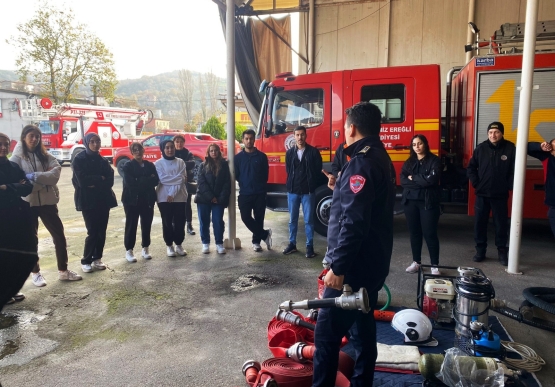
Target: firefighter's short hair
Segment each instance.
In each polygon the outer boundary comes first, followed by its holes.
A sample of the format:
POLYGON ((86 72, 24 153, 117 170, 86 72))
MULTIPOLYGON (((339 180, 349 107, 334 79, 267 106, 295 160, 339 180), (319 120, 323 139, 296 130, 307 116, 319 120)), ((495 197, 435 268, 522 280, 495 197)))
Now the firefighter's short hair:
POLYGON ((369 102, 360 102, 345 110, 346 116, 346 124, 355 126, 358 132, 363 136, 378 136, 381 128, 381 119, 382 115, 380 109, 375 105, 369 102))

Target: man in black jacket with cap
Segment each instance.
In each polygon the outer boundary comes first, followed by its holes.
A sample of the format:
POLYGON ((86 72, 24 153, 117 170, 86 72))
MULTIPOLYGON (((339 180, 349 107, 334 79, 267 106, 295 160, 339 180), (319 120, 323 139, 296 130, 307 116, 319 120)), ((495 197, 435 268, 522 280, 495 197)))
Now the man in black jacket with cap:
POLYGON ((498 251, 498 261, 506 267, 508 263, 508 204, 509 192, 513 187, 515 158, 516 149, 514 143, 504 139, 504 125, 500 122, 492 122, 487 129, 488 139, 477 146, 467 168, 467 175, 475 191, 476 196, 475 207, 475 218, 474 237, 476 245, 476 253, 472 260, 479 262, 485 259, 487 247, 487 230, 490 210, 493 214, 493 220, 495 228, 495 241, 498 251))

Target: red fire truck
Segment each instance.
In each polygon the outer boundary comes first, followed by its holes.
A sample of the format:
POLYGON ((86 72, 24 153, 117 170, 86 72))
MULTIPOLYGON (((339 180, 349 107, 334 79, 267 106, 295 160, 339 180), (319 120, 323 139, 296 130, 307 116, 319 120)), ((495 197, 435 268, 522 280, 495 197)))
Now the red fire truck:
POLYGON ((22 118, 36 124, 41 131, 43 143, 50 153, 62 164, 66 161, 70 162, 77 154, 85 149, 82 140, 85 135, 90 132, 97 133, 101 139, 101 145, 100 154, 111 160, 116 149, 128 147, 130 141, 137 138, 149 116, 148 111, 143 110, 76 104, 65 104, 55 105, 47 98, 40 99, 25 99, 19 101, 19 111, 22 118))
MULTIPOLYGON (((398 174, 409 155, 410 141, 414 134, 423 134, 428 138, 431 151, 443 158, 445 169, 442 178, 442 199, 444 207, 467 206, 469 214, 473 214, 474 194, 465 177, 465 169, 476 145, 487 139, 486 126, 493 121, 504 122, 506 139, 516 142, 516 129, 522 56, 517 49, 511 48, 509 52, 503 51, 503 43, 499 40, 493 43, 488 56, 476 56, 463 68, 452 69, 447 87, 447 116, 444 121, 441 115, 440 70, 438 65, 427 65, 349 70, 295 76, 290 73, 278 74, 273 82, 262 82, 261 91, 265 94, 258 127, 256 146, 268 155, 270 165, 269 188, 267 206, 274 211, 287 211, 285 151, 295 145, 293 130, 300 125, 307 127, 307 142, 319 149, 327 171, 337 148, 344 140, 345 109, 360 101, 369 101, 379 106, 383 114, 381 136, 398 174)), ((536 53, 530 133, 530 141, 543 141, 555 138, 555 53, 536 53)), ((546 209, 543 203, 544 188, 543 175, 540 164, 530 158, 528 162, 524 216, 530 218, 546 218, 546 209)), ((331 201, 331 191, 324 184, 316 190, 315 230, 322 235, 326 235, 331 201)))

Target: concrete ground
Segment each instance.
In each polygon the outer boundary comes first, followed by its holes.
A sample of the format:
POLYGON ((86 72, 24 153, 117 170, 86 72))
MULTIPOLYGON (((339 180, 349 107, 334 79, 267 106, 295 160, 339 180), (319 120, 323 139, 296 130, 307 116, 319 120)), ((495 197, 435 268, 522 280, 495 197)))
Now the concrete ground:
MULTIPOLYGON (((266 327, 281 302, 287 300, 303 300, 317 296, 316 276, 321 272, 321 260, 326 248, 326 238, 315 236, 315 249, 318 255, 314 260, 304 258, 304 234, 299 232, 299 253, 285 256, 280 253, 287 243, 287 214, 266 212, 266 225, 274 229, 274 250, 256 253, 251 250, 249 233, 239 220, 237 233, 243 244, 243 250, 228 251, 226 255, 200 254, 200 236, 187 236, 184 246, 189 253, 187 257, 166 258, 159 216, 154 219, 151 250, 154 259, 131 264, 125 261, 123 244, 124 214, 121 206, 111 211, 104 261, 110 268, 103 272, 81 273, 79 261, 82 253, 85 229, 81 214, 74 210, 70 168, 64 166, 60 186, 61 196, 60 211, 69 245, 70 268, 83 275, 84 281, 69 283, 58 281, 52 240, 43 226, 39 229, 41 266, 49 285, 43 288, 35 288, 29 280, 22 289, 28 299, 5 308, 0 324, 0 380, 4 387, 27 386, 245 386, 240 366, 248 359, 264 360, 272 356, 267 348, 266 327)), ((511 308, 517 309, 523 299, 522 289, 533 286, 555 287, 555 245, 547 220, 524 222, 520 270, 524 275, 508 275, 492 253, 479 267, 493 280, 497 297, 506 300, 511 308)), ((417 275, 404 273, 411 260, 408 232, 403 215, 395 218, 395 242, 390 274, 387 280, 394 306, 416 307, 417 275)), ((440 220, 441 264, 450 266, 473 265, 473 219, 465 215, 443 215, 440 220)), ((555 386, 555 372, 553 350, 555 335, 490 312, 498 316, 515 341, 531 346, 549 363, 537 375, 543 386, 555 386)), ((115 192, 118 197, 121 193, 121 178, 116 174, 115 192)))

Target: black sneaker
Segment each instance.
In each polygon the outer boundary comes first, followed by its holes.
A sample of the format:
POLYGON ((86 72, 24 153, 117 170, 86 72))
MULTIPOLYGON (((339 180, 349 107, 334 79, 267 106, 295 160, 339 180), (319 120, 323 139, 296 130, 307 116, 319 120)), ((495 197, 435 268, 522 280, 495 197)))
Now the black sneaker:
POLYGON ((285 255, 289 255, 290 254, 298 251, 295 244, 289 243, 287 247, 283 250, 283 254, 285 255))
POLYGON ((196 234, 193 228, 192 223, 187 223, 187 233, 190 235, 194 235, 196 234))
POLYGON ((504 266, 508 266, 508 251, 499 249, 498 252, 498 259, 500 264, 504 266))
POLYGON ((306 258, 312 258, 316 256, 316 253, 314 251, 313 246, 309 245, 306 250, 306 258))

